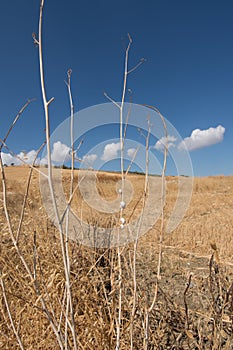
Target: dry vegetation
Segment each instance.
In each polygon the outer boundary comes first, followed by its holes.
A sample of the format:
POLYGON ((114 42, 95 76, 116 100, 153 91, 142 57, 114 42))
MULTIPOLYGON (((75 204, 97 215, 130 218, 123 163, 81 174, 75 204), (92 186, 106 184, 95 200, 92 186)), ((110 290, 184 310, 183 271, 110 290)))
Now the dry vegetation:
MULTIPOLYGON (((54 99, 47 100, 43 67, 42 32, 42 23, 44 0, 40 0, 40 8, 38 35, 33 33, 33 41, 39 52, 40 82, 45 115, 48 170, 46 194, 49 198, 57 226, 48 218, 40 192, 38 168, 18 167, 4 167, 0 156, 1 173, 0 226, 0 349, 26 350, 43 349, 59 350, 95 349, 99 350, 200 349, 233 349, 233 273, 232 269, 233 241, 232 237, 233 227, 231 218, 233 207, 233 177, 214 177, 195 179, 191 204, 181 224, 170 234, 164 234, 164 229, 172 213, 178 194, 178 177, 166 177, 166 201, 160 217, 152 228, 138 240, 122 246, 104 248, 88 247, 70 239, 70 208, 89 226, 93 226, 97 234, 100 227, 112 230, 116 225, 120 236, 119 219, 126 219, 127 224, 139 217, 146 207, 145 200, 148 195, 147 181, 142 175, 128 174, 127 179, 131 182, 134 194, 129 204, 124 208, 124 202, 126 189, 122 184, 120 214, 101 213, 86 203, 79 188, 74 189, 78 182, 78 172, 63 171, 62 181, 66 199, 73 198, 62 221, 54 187, 62 187, 51 174, 59 170, 52 169, 50 137, 49 106, 54 99)), ((127 83, 127 76, 143 63, 143 58, 132 68, 128 68, 128 53, 133 39, 128 35, 129 42, 125 54, 125 65, 121 103, 117 103, 105 93, 105 96, 119 108, 121 156, 121 174, 97 173, 97 188, 99 195, 107 201, 114 201, 117 196, 116 188, 119 181, 124 181, 124 141, 126 132, 123 128, 123 112, 127 83)), ((74 109, 70 85, 71 71, 69 69, 67 83, 71 114, 70 127, 71 161, 73 170, 75 153, 74 149, 73 126, 74 109)), ((14 125, 30 102, 28 101, 16 117, 0 146, 1 151, 14 125)), ((146 174, 148 171, 148 159, 150 120, 148 116, 148 134, 145 138, 146 144, 146 174)), ((159 114, 167 137, 166 121, 155 107, 146 106, 159 114)), ((167 144, 165 145, 163 175, 166 169, 167 144)), ((160 205, 164 194, 160 187, 160 205)), ((148 222, 152 214, 145 210, 148 222)))
MULTIPOLYGON (((121 248, 121 296, 122 300, 120 349, 201 349, 233 349, 233 269, 232 259, 233 253, 232 222, 233 200, 233 177, 195 178, 191 204, 182 222, 174 232, 164 237, 161 271, 161 280, 157 281, 159 219, 153 229, 139 240, 136 255, 136 298, 134 294, 133 261, 135 252, 133 243, 121 248), (157 286, 158 290, 153 308, 149 309, 157 286)), ((18 242, 21 252, 34 275, 34 283, 30 279, 12 243, 4 213, 2 199, 0 199, 0 265, 1 277, 0 300, 0 349, 18 349, 19 345, 15 336, 9 316, 8 307, 15 327, 25 349, 60 349, 59 345, 47 317, 48 313, 63 333, 64 329, 65 307, 63 303, 65 280, 59 235, 56 228, 47 217, 41 201, 38 183, 38 173, 34 170, 26 203, 25 212, 18 242), (41 306, 41 297, 45 301, 46 309, 41 306)), ((69 240, 69 250, 73 306, 79 349, 116 349, 116 324, 119 311, 119 265, 117 248, 107 249, 91 249, 69 240)), ((25 167, 5 167, 7 188, 7 203, 14 234, 17 232, 29 169, 25 167)), ((104 218, 81 201, 82 197, 77 189, 72 203, 73 211, 82 207, 83 219, 92 224, 113 225, 115 218, 109 215, 104 218)), ((99 173, 98 178, 98 192, 109 201, 116 197, 116 184, 120 178, 117 174, 99 173)), ((133 211, 136 216, 135 203, 139 205, 144 182, 143 176, 128 175, 134 187, 135 196, 126 213, 129 219, 133 211)), ((167 177, 167 198, 165 210, 165 222, 169 216, 176 200, 177 186, 177 177, 167 177)), ((73 349, 72 337, 68 328, 68 349, 73 349)), ((69 177, 69 170, 63 172, 64 185, 69 177)))

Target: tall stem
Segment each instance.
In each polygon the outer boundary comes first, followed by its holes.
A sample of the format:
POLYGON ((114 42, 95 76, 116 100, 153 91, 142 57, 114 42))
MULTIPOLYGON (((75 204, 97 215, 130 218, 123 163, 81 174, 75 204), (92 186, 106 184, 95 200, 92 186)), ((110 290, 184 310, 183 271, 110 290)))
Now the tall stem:
MULTIPOLYGON (((121 158, 120 156, 121 162, 121 180, 122 182, 121 201, 124 202, 124 147, 123 128, 123 116, 124 106, 126 91, 127 84, 128 68, 128 60, 129 52, 132 41, 130 35, 128 35, 129 39, 129 43, 126 50, 125 57, 124 77, 122 95, 120 107, 120 142, 121 158)), ((121 206, 121 217, 122 215, 123 209, 121 206)))
MULTIPOLYGON (((47 100, 45 84, 43 62, 42 34, 42 26, 43 12, 44 0, 41 0, 40 10, 39 25, 39 43, 38 41, 39 49, 39 55, 40 73, 41 89, 42 93, 45 116, 46 130, 47 154, 48 164, 48 181, 55 217, 56 223, 58 226, 60 236, 60 240, 64 267, 66 288, 67 294, 67 299, 70 305, 70 309, 71 315, 73 315, 72 296, 71 292, 69 270, 67 260, 68 259, 64 241, 64 234, 62 224, 60 220, 57 203, 56 202, 54 190, 53 186, 52 171, 51 155, 50 134, 49 106, 52 101, 55 98, 51 98, 49 101, 47 100)), ((74 345, 74 349, 77 350, 77 337, 75 328, 75 324, 72 316, 71 331, 74 345)), ((65 315, 68 321, 68 314, 65 315)), ((67 323, 70 325, 70 322, 67 323)))

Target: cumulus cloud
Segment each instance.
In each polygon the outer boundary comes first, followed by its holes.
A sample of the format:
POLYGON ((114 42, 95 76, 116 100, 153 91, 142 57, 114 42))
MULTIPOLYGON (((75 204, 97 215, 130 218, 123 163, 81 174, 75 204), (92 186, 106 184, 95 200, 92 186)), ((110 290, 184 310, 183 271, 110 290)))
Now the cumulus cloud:
MULTIPOLYGON (((32 150, 28 151, 30 152, 25 152, 21 151, 17 156, 14 156, 9 153, 5 153, 3 152, 1 153, 2 157, 3 164, 7 165, 8 166, 12 164, 16 165, 16 166, 25 164, 31 164, 34 162, 37 152, 38 151, 32 150)), ((70 149, 67 145, 63 144, 59 141, 58 141, 53 144, 51 155, 51 157, 52 161, 56 163, 62 163, 67 160, 70 159, 70 149)), ((42 166, 43 165, 47 164, 47 157, 44 158, 36 161, 37 165, 39 162, 42 166)))
POLYGON ((29 151, 28 153, 22 152, 20 152, 18 156, 20 156, 18 157, 24 161, 24 162, 28 164, 32 164, 34 161, 36 157, 37 151, 33 150, 29 151))
POLYGON ((184 149, 185 147, 190 151, 191 151, 205 147, 207 147, 217 143, 222 142, 224 136, 225 130, 226 129, 222 126, 220 125, 214 128, 212 127, 208 128, 210 129, 203 130, 197 129, 193 130, 190 137, 186 137, 179 145, 178 148, 180 149, 184 149))
POLYGON ((128 157, 133 158, 136 152, 136 149, 134 148, 129 148, 127 151, 127 153, 128 157))
POLYGON ((159 139, 156 143, 154 147, 156 149, 160 151, 164 151, 164 150, 167 145, 167 148, 174 147, 175 147, 175 142, 177 139, 176 137, 169 135, 167 137, 165 136, 159 139))
POLYGON ((16 156, 14 156, 9 153, 5 153, 3 152, 1 153, 3 164, 8 166, 12 164, 16 165, 31 164, 34 162, 37 152, 34 150, 32 150, 28 152, 21 152, 16 156))
POLYGON ((97 158, 97 155, 95 154, 87 154, 89 155, 85 155, 82 159, 82 160, 85 165, 89 165, 89 166, 93 164, 97 158))
POLYGON ((66 160, 70 159, 70 151, 71 149, 67 145, 62 143, 59 141, 58 141, 53 144, 52 154, 51 152, 51 157, 52 161, 58 163, 62 163, 66 160))
POLYGON ((12 164, 13 163, 15 165, 19 165, 23 163, 21 162, 17 159, 18 158, 12 156, 11 154, 7 153, 1 152, 1 156, 2 158, 3 164, 8 166, 12 164))
POLYGON ((121 149, 120 142, 116 143, 112 143, 105 145, 104 151, 102 156, 101 159, 105 161, 108 161, 117 158, 118 154, 118 153, 120 150, 121 149))

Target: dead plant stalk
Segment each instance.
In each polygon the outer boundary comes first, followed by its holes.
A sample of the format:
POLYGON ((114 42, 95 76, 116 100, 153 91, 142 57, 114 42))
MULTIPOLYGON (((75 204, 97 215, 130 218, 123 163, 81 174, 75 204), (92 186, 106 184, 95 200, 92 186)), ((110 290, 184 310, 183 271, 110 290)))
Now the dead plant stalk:
MULTIPOLYGON (((40 8, 39 27, 39 39, 37 43, 39 47, 39 54, 40 76, 41 89, 42 93, 44 110, 45 115, 46 131, 47 158, 48 162, 48 182, 55 216, 56 222, 58 226, 60 237, 60 241, 64 268, 66 289, 67 295, 67 302, 70 306, 71 322, 67 323, 72 327, 70 327, 75 350, 78 348, 77 341, 77 337, 74 320, 71 289, 70 282, 70 278, 68 262, 69 256, 67 256, 66 247, 64 241, 64 234, 62 225, 60 221, 57 203, 56 202, 54 190, 53 186, 52 169, 51 155, 50 132, 50 128, 49 107, 50 103, 55 99, 53 98, 47 101, 45 82, 44 76, 43 57, 42 34, 43 11, 44 5, 44 0, 41 0, 40 8)), ((65 318, 69 319, 69 315, 67 313, 65 318)))
POLYGON ((19 345, 21 350, 23 350, 25 349, 22 342, 19 334, 15 326, 11 312, 8 302, 6 294, 4 282, 3 280, 1 270, 0 273, 0 281, 3 294, 4 301, 6 306, 7 312, 11 325, 12 328, 19 345))
MULTIPOLYGON (((60 348, 63 349, 62 340, 61 334, 57 330, 56 323, 52 318, 49 312, 44 299, 40 293, 39 289, 37 287, 37 282, 34 277, 34 276, 19 247, 19 243, 17 239, 19 234, 20 230, 21 223, 19 223, 17 234, 17 238, 15 238, 12 225, 7 203, 7 195, 6 180, 5 173, 1 153, 1 149, 6 140, 13 128, 13 127, 25 108, 23 107, 15 119, 7 133, 4 139, 4 143, 0 147, 0 165, 2 178, 3 198, 3 203, 4 211, 6 219, 11 240, 18 256, 27 273, 34 287, 34 289, 40 300, 42 306, 42 310, 43 310, 52 328, 55 335, 56 335, 60 348)), ((21 212, 21 217, 22 217, 24 209, 26 201, 23 205, 21 212)), ((4 295, 4 284, 2 284, 3 293, 4 295)), ((1 277, 2 283, 3 281, 3 277, 1 277)), ((8 312, 8 316, 11 317, 11 316, 8 312)), ((15 333, 14 328, 13 329, 14 333, 15 333)), ((12 322, 11 323, 13 328, 12 322)), ((7 299, 4 300, 7 301, 7 299)), ((30 175, 29 178, 30 180, 30 175)), ((26 192, 27 194, 27 189, 26 192)), ((18 342, 18 337, 17 340, 18 342)))
MULTIPOLYGON (((70 196, 71 198, 73 194, 74 174, 74 129, 73 131, 74 125, 74 108, 71 87, 71 77, 72 71, 70 68, 67 73, 68 79, 66 83, 68 91, 69 98, 70 104, 70 110, 71 114, 70 121, 70 133, 71 155, 71 172, 70 177, 71 175, 70 182, 70 196)), ((65 234, 66 238, 66 253, 67 265, 68 273, 70 276, 70 269, 69 248, 69 221, 70 207, 70 203, 67 208, 66 223, 66 230, 65 234)), ((66 316, 65 331, 65 349, 67 350, 68 342, 67 336, 68 334, 68 329, 67 331, 68 323, 68 319, 66 316)), ((67 316, 69 313, 69 307, 71 311, 72 309, 72 302, 71 298, 67 298, 66 313, 67 316)), ((72 324, 75 325, 74 314, 73 310, 71 312, 72 324)))

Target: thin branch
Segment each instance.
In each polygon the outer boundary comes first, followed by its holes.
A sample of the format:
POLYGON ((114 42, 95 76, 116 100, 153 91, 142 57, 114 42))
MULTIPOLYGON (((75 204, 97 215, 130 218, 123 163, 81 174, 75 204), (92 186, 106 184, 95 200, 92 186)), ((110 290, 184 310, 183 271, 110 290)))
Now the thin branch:
MULTIPOLYGON (((74 108, 71 87, 71 77, 72 71, 70 68, 67 73, 68 79, 66 83, 68 90, 69 99, 70 103, 70 110, 71 114, 70 121, 70 131, 71 153, 71 172, 70 177, 71 175, 70 184, 70 197, 74 196, 73 195, 74 175, 74 161, 75 157, 74 146, 74 108)), ((68 320, 69 308, 71 314, 72 324, 71 331, 73 330, 74 334, 76 334, 75 325, 74 313, 73 308, 71 297, 71 293, 70 293, 67 288, 67 299, 66 312, 65 335, 65 348, 67 349, 68 344, 67 341, 67 327, 69 319, 68 320)), ((70 204, 69 202, 67 210, 66 223, 66 251, 67 267, 69 275, 70 275, 70 269, 69 248, 68 244, 69 234, 69 220, 70 204)))
MULTIPOLYGON (((127 130, 128 125, 129 121, 129 118, 131 113, 132 103, 132 98, 130 94, 130 107, 127 114, 126 119, 123 138, 124 141, 122 142, 125 142, 127 130)), ((128 91, 130 90, 131 91, 129 88, 128 91)))
POLYGON ((134 71, 144 63, 146 62, 146 59, 145 58, 141 58, 139 62, 131 69, 127 72, 128 75, 134 71))
POLYGON ((138 146, 134 153, 130 163, 125 173, 125 178, 128 174, 129 170, 130 170, 132 165, 139 150, 140 146, 138 146))
POLYGON ((0 281, 2 289, 4 301, 6 306, 7 312, 11 325, 12 328, 19 345, 21 350, 24 350, 24 347, 20 337, 17 330, 16 330, 14 322, 12 316, 10 308, 8 302, 6 294, 4 282, 0 271, 0 281))
POLYGON ((26 203, 28 197, 29 189, 31 181, 31 179, 32 175, 36 160, 38 156, 45 144, 45 141, 40 147, 37 152, 35 157, 34 158, 32 165, 32 166, 30 169, 30 170, 27 183, 26 189, 22 206, 20 218, 18 227, 16 235, 16 243, 18 243, 20 233, 24 216, 25 209, 26 203))
MULTIPOLYGON (((6 142, 5 144, 1 138, 0 141, 3 145, 4 147, 13 157, 17 159, 25 165, 26 165, 38 173, 42 176, 45 176, 43 177, 48 178, 48 176, 37 168, 31 164, 28 164, 24 159, 20 157, 11 150, 6 144, 6 142)), ((44 142, 44 146, 45 144, 47 142, 44 142)))
MULTIPOLYGON (((13 229, 11 222, 11 221, 7 204, 7 197, 6 180, 4 168, 2 160, 2 154, 0 151, 0 166, 2 182, 3 204, 4 211, 11 240, 16 251, 21 261, 21 262, 25 269, 31 281, 35 287, 36 293, 38 293, 37 286, 36 286, 33 274, 22 253, 14 236, 13 229)), ((45 313, 56 336, 61 349, 63 349, 62 344, 61 338, 61 334, 58 333, 56 327, 46 306, 46 304, 42 296, 41 296, 40 300, 42 305, 43 312, 45 313)), ((3 143, 5 148, 6 147, 5 143, 3 143)))
MULTIPOLYGON (((123 112, 126 90, 127 83, 128 67, 128 57, 130 48, 132 41, 130 35, 128 35, 129 41, 128 46, 126 50, 125 57, 125 63, 122 95, 120 107, 120 152, 121 174, 121 197, 120 214, 120 218, 124 217, 123 216, 123 211, 125 206, 124 203, 124 150, 123 127, 123 112)), ((118 301, 118 317, 116 317, 116 350, 120 349, 121 324, 122 302, 122 273, 121 254, 119 246, 117 252, 118 260, 118 289, 119 287, 118 294, 119 292, 118 301)), ((120 234, 120 228, 118 228, 118 241, 120 234)))
POLYGON ((156 107, 147 105, 143 105, 146 107, 155 111, 159 116, 162 122, 164 128, 165 134, 165 139, 166 141, 164 149, 164 158, 162 172, 161 181, 162 179, 161 196, 161 204, 162 208, 161 219, 160 233, 159 242, 159 257, 157 269, 157 280, 161 280, 161 273, 160 275, 161 270, 162 254, 162 250, 164 231, 164 208, 165 190, 165 177, 167 161, 168 147, 168 134, 165 119, 161 113, 156 107))
POLYGON ((104 91, 104 96, 111 102, 119 108, 120 108, 120 104, 119 104, 114 100, 105 92, 104 91))
POLYGON ((19 119, 22 114, 32 101, 36 100, 34 99, 29 99, 23 106, 18 113, 11 125, 6 135, 2 141, 1 139, 0 151, 1 153, 2 148, 4 145, 9 135, 14 127, 16 123, 19 119))
POLYGON ((189 329, 189 319, 188 310, 188 306, 186 298, 187 293, 191 285, 191 282, 193 274, 191 273, 190 273, 186 287, 184 293, 184 303, 185 307, 186 323, 186 329, 189 329))
MULTIPOLYGON (((39 23, 39 55, 40 75, 41 89, 43 100, 44 112, 45 114, 46 132, 47 158, 48 158, 48 182, 53 205, 54 212, 59 231, 63 262, 64 267, 65 277, 67 292, 67 299, 70 300, 70 307, 72 307, 72 296, 70 282, 69 270, 67 261, 68 257, 67 257, 62 224, 61 224, 54 190, 53 186, 52 171, 51 155, 50 134, 49 104, 53 101, 53 98, 48 101, 47 100, 45 82, 44 76, 43 57, 42 34, 42 28, 43 12, 44 0, 41 0, 40 12, 39 23)), ((75 329, 75 325, 72 318, 72 324, 71 331, 74 345, 74 349, 77 350, 77 337, 75 329)), ((65 316, 68 318, 68 315, 65 316)))
MULTIPOLYGON (((161 278, 161 274, 162 252, 162 248, 164 232, 164 207, 163 203, 164 203, 165 190, 164 186, 166 166, 167 154, 168 147, 166 143, 164 151, 164 159, 161 180, 162 178, 161 199, 162 212, 159 242, 159 253, 157 269, 157 279, 154 288, 154 294, 153 299, 149 307, 146 305, 145 312, 145 320, 143 325, 145 333, 144 344, 144 349, 147 350, 149 342, 149 318, 150 314, 154 307, 157 297, 158 293, 159 281, 161 278)), ((148 133, 146 139, 146 148, 147 152, 146 161, 147 172, 146 173, 148 178, 148 172, 149 160, 148 156, 149 144, 150 126, 151 128, 150 119, 148 117, 148 133)), ((167 141, 167 129, 164 117, 162 115, 156 107, 145 105, 146 107, 156 111, 159 115, 162 121, 164 128, 167 141)), ((145 184, 145 196, 147 191, 146 182, 145 184)), ((139 128, 139 130, 144 138, 145 136, 139 128)))

